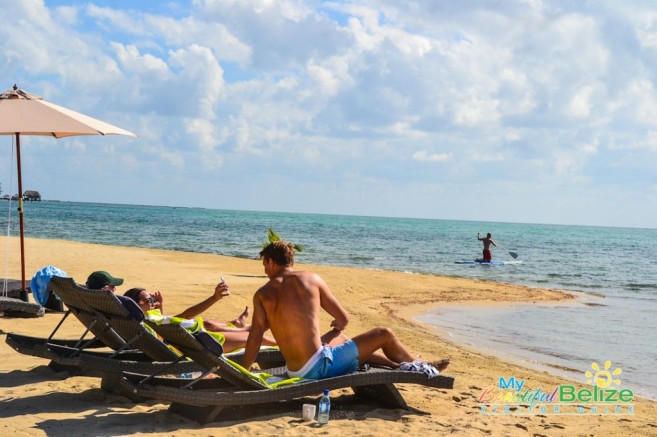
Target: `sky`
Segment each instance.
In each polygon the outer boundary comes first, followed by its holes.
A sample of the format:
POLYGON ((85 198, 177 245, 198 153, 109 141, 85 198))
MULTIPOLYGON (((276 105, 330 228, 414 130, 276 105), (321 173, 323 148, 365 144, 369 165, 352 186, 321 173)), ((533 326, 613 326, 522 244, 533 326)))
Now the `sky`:
MULTIPOLYGON (((54 103, 134 132, 139 137, 93 136, 63 138, 21 137, 23 189, 39 191, 44 199, 249 210, 531 223, 657 228, 657 12, 652 1, 428 0, 357 0, 351 1, 243 0, 141 1, 0 0, 5 19, 0 27, 0 93, 14 85, 54 103)), ((0 181, 4 195, 17 192, 13 136, 0 136, 0 181)))

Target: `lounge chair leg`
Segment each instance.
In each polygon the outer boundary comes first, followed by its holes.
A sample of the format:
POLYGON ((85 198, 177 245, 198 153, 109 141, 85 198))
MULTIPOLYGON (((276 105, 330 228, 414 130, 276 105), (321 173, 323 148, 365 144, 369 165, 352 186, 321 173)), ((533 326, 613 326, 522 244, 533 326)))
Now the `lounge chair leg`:
POLYGON ((75 376, 79 375, 83 373, 82 369, 77 366, 61 364, 54 361, 52 361, 47 365, 50 369, 57 373, 63 372, 67 372, 68 376, 75 376))
POLYGON ((365 398, 387 407, 394 408, 409 409, 407 404, 397 389, 393 384, 376 384, 378 385, 357 386, 351 388, 357 396, 365 398))
POLYGON ((220 412, 225 407, 221 406, 202 406, 177 403, 175 402, 170 405, 169 410, 170 411, 191 420, 194 420, 203 425, 215 421, 220 412))
POLYGON ((122 378, 122 374, 114 372, 102 372, 101 377, 101 389, 107 392, 120 395, 126 397, 132 401, 137 403, 142 402, 147 399, 136 395, 131 391, 122 389, 120 382, 122 378))

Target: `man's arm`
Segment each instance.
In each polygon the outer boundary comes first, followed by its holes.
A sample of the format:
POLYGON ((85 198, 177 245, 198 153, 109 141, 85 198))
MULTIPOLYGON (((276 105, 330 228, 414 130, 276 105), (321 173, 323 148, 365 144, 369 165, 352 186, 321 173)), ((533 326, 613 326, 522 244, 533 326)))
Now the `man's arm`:
POLYGON ((349 314, 334 295, 333 295, 325 281, 317 275, 320 295, 320 304, 323 309, 335 319, 331 323, 331 327, 336 330, 340 331, 344 330, 349 322, 349 314))
POLYGON ((253 312, 252 322, 248 337, 246 342, 244 355, 242 365, 245 369, 250 370, 256 358, 260 348, 264 334, 269 327, 266 314, 263 306, 259 298, 259 294, 257 291, 253 299, 254 314, 253 312))
POLYGON ((214 294, 203 301, 197 304, 190 307, 181 313, 176 316, 178 317, 188 319, 192 319, 201 314, 209 308, 223 297, 229 295, 228 287, 224 282, 220 282, 215 288, 214 294))

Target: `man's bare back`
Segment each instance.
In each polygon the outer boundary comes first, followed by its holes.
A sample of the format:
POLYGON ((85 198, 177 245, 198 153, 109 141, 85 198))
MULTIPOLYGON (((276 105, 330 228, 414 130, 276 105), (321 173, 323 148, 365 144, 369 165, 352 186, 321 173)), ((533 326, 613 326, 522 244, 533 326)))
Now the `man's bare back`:
POLYGON ((256 292, 255 299, 265 312, 272 333, 290 370, 295 371, 300 369, 321 346, 319 320, 321 279, 316 274, 302 271, 290 271, 273 278, 256 292))
POLYGON ((478 232, 478 240, 483 242, 483 246, 484 250, 488 250, 490 249, 490 245, 497 246, 497 244, 492 240, 492 236, 489 232, 486 237, 480 237, 480 235, 478 232))

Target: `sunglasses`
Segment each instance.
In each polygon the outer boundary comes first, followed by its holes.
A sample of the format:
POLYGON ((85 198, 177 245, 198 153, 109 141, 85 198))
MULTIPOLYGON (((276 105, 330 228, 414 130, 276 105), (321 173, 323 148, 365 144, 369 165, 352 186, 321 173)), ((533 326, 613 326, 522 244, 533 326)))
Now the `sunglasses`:
POLYGON ((155 297, 151 296, 149 296, 149 297, 142 300, 139 302, 142 303, 148 302, 152 305, 153 305, 157 302, 156 301, 155 297))

